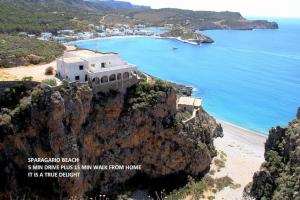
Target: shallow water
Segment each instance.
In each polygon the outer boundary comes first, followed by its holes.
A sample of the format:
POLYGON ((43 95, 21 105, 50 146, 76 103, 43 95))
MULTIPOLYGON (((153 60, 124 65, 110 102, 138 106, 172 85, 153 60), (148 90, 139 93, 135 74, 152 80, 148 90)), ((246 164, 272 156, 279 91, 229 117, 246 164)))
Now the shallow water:
POLYGON ((203 97, 203 106, 208 112, 216 117, 249 129, 261 132, 266 134, 271 127, 279 125, 285 125, 291 120, 295 118, 296 111, 300 103, 300 20, 279 20, 280 30, 231 31, 227 30, 209 31, 203 32, 215 40, 214 44, 196 46, 169 39, 139 38, 127 38, 77 42, 78 46, 95 50, 119 52, 124 59, 138 66, 140 70, 161 78, 192 86, 197 89, 194 95, 203 97), (174 51, 173 47, 179 48, 174 51))

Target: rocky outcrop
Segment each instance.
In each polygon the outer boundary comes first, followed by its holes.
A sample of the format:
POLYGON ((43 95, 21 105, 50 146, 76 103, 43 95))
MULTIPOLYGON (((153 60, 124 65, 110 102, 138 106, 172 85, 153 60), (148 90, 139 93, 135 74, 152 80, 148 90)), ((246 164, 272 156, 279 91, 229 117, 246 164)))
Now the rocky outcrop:
POLYGON ((151 178, 157 178, 171 175, 182 174, 194 176, 200 175, 209 167, 212 157, 216 154, 213 144, 213 138, 222 135, 222 127, 202 109, 197 114, 195 122, 184 124, 176 120, 176 93, 174 89, 167 85, 139 83, 123 93, 112 91, 94 94, 88 85, 67 85, 56 88, 51 88, 40 86, 32 90, 29 96, 22 97, 19 104, 0 113, 0 173, 1 177, 0 190, 0 199, 10 198, 15 199, 23 197, 29 198, 52 199, 78 197, 85 197, 86 195, 103 193, 112 195, 118 191, 119 185, 130 180, 139 173, 151 178), (108 164, 138 165, 142 166, 140 171, 131 170, 127 171, 80 171, 80 178, 27 178, 27 161, 28 157, 79 157, 81 165, 103 165, 108 164))
POLYGON ((255 173, 253 178, 253 182, 248 185, 245 189, 245 197, 252 197, 256 199, 286 199, 290 200, 295 199, 300 199, 300 129, 300 125, 299 110, 298 108, 297 119, 289 123, 288 127, 277 127, 270 130, 268 138, 265 145, 265 161, 262 165, 260 171, 255 173))
POLYGON ((275 22, 270 22, 266 20, 251 20, 241 19, 237 20, 229 19, 225 19, 221 20, 213 22, 203 22, 192 28, 202 30, 213 30, 220 29, 239 30, 244 30, 263 29, 278 29, 279 27, 277 23, 275 22))
POLYGON ((190 29, 182 27, 173 27, 171 30, 161 35, 161 37, 166 38, 174 38, 178 40, 183 42, 197 44, 214 43, 214 40, 207 36, 203 34, 198 32, 199 33, 194 32, 190 29))

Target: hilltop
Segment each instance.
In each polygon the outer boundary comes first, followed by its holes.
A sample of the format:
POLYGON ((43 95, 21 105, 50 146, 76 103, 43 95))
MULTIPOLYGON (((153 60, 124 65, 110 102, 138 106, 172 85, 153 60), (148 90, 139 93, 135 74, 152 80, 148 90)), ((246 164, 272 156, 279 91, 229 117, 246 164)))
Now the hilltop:
POLYGON ((240 13, 234 12, 226 12, 194 11, 168 8, 162 9, 151 9, 147 7, 131 5, 130 3, 115 1, 95 1, 73 0, 56 0, 52 1, 44 0, 0 0, 0 32, 9 33, 25 31, 29 33, 38 33, 47 31, 54 33, 62 29, 73 29, 79 31, 85 30, 89 23, 99 24, 100 22, 106 25, 114 25, 119 23, 132 25, 139 24, 143 24, 147 26, 155 26, 178 25, 192 30, 223 29, 237 29, 248 30, 256 28, 269 28, 273 29, 278 27, 277 23, 263 20, 246 20, 240 13))
POLYGON ((122 22, 129 23, 141 23, 147 26, 160 26, 171 25, 182 26, 189 29, 194 30, 226 29, 250 30, 253 29, 277 29, 279 25, 275 22, 269 22, 265 20, 248 20, 243 17, 240 13, 236 12, 230 12, 196 11, 178 9, 170 8, 162 8, 164 9, 129 10, 125 11, 113 12, 108 14, 105 19, 105 23, 109 24, 114 23, 122 22))

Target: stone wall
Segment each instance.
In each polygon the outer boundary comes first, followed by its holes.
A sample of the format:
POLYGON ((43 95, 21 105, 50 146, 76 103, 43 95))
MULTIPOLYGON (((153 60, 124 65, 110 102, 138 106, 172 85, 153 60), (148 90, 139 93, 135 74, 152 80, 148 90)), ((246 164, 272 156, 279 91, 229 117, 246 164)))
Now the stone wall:
POLYGON ((118 80, 111 82, 106 83, 102 83, 98 85, 92 84, 90 82, 90 86, 92 87, 94 93, 103 92, 105 92, 104 93, 109 91, 112 90, 118 91, 124 93, 128 87, 130 87, 138 83, 139 81, 140 80, 135 77, 131 77, 130 79, 126 80, 118 80))

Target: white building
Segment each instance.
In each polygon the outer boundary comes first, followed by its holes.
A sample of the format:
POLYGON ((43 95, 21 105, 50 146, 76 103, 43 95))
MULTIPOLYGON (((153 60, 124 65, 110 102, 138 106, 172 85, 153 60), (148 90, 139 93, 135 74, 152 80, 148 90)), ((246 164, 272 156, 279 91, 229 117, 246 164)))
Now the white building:
POLYGON ((202 103, 202 100, 198 98, 182 96, 182 97, 179 98, 177 102, 177 108, 178 110, 187 111, 193 112, 194 109, 199 109, 202 103))
POLYGON ((78 33, 77 35, 77 39, 81 40, 84 39, 93 39, 94 38, 94 34, 89 32, 86 32, 82 33, 78 33))
POLYGON ((58 31, 58 34, 70 35, 74 34, 74 30, 62 30, 58 31))
POLYGON ((52 33, 48 32, 44 32, 42 33, 41 34, 41 38, 40 36, 41 40, 50 40, 52 37, 53 36, 52 33))
POLYGON ((128 80, 137 73, 137 69, 135 65, 129 64, 120 58, 119 54, 115 53, 103 53, 95 52, 88 50, 78 50, 66 52, 62 58, 57 59, 57 74, 59 78, 71 81, 75 81, 82 82, 89 81, 94 84, 102 84, 124 80, 128 80))

